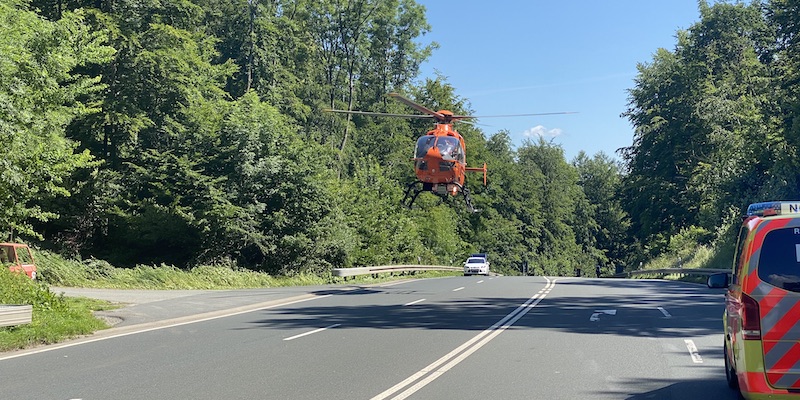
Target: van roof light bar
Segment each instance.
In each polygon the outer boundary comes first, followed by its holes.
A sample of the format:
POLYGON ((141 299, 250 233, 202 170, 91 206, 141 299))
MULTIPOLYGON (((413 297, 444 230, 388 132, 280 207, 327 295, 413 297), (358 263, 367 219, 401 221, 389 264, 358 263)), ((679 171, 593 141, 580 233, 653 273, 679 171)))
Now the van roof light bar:
POLYGON ((747 216, 768 216, 792 214, 800 214, 800 201, 771 201, 769 202, 764 202, 749 204, 747 211, 747 216))

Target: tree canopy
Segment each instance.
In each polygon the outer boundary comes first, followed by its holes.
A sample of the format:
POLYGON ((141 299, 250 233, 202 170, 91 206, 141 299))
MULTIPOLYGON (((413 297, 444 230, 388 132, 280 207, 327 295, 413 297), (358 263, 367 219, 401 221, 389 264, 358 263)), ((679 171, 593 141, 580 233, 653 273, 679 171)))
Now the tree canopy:
POLYGON ((409 158, 417 137, 431 127, 424 121, 324 113, 325 108, 407 113, 406 107, 387 98, 386 92, 402 92, 429 108, 470 114, 470 103, 442 76, 419 79, 419 66, 439 45, 424 39, 429 30, 424 7, 411 0, 221 0, 174 0, 155 2, 136 0, 0 0, 0 118, 3 153, 0 175, 0 230, 6 240, 21 237, 75 256, 103 258, 123 266, 166 263, 182 267, 218 262, 277 274, 324 273, 335 267, 401 263, 460 263, 470 252, 488 252, 499 271, 516 274, 527 261, 530 273, 566 275, 601 264, 606 271, 637 266, 639 261, 668 250, 673 237, 690 233, 700 242, 724 241, 738 211, 749 202, 772 198, 799 198, 798 71, 798 5, 789 0, 699 3, 701 20, 678 34, 675 49, 656 49, 652 60, 640 63, 624 115, 635 127, 634 142, 620 153, 621 162, 606 154, 585 155, 567 161, 560 146, 540 139, 515 144, 509 131, 485 132, 477 125, 456 125, 466 141, 469 165, 489 164, 489 185, 467 178, 480 214, 467 213, 460 199, 421 194, 414 209, 400 207, 404 186, 414 178, 409 158))

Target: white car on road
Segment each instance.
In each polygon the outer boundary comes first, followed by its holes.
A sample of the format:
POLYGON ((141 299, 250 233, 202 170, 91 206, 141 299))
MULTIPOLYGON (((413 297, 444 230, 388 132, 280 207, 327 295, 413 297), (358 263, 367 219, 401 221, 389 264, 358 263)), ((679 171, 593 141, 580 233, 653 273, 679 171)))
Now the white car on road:
POLYGON ((489 263, 486 258, 478 257, 469 257, 464 264, 464 276, 469 276, 475 274, 485 275, 488 276, 489 274, 489 263))

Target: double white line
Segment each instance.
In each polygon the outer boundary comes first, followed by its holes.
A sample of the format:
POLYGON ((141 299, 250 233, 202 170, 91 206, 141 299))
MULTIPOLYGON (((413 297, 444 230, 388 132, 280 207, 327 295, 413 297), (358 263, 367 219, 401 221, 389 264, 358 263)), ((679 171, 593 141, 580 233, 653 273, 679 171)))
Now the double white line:
POLYGON ((416 392, 446 372, 476 351, 512 325, 540 302, 550 291, 555 285, 555 280, 546 279, 548 284, 535 295, 499 321, 449 353, 424 368, 403 381, 372 398, 372 400, 381 400, 389 398, 396 399, 404 399, 416 392), (409 387, 398 394, 397 393, 407 387, 409 387))

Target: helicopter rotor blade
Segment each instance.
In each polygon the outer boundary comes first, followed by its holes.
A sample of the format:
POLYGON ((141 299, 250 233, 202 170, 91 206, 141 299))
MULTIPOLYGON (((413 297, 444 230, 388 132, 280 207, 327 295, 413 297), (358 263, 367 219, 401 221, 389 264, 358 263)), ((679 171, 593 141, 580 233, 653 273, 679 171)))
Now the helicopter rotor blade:
POLYGON ((479 123, 473 120, 472 121, 473 117, 459 116, 453 116, 453 121, 458 123, 461 124, 466 124, 472 126, 490 126, 490 125, 479 123))
POLYGON ((322 111, 335 113, 348 114, 366 115, 373 116, 398 117, 403 118, 415 118, 432 119, 436 117, 432 115, 406 114, 400 114, 388 113, 374 112, 347 110, 329 109, 325 109, 322 111))
POLYGON ((388 96, 392 97, 405 104, 419 111, 433 116, 438 120, 446 120, 451 121, 469 119, 486 118, 509 117, 537 116, 552 115, 573 114, 578 113, 573 111, 567 112, 530 113, 524 114, 496 115, 482 116, 460 115, 446 115, 436 111, 427 108, 419 104, 396 92, 388 93, 388 96))
POLYGON ((388 96, 392 97, 412 108, 416 109, 416 110, 432 116, 437 119, 444 119, 445 115, 427 108, 411 100, 396 92, 388 93, 388 96))
POLYGON ((481 118, 491 118, 514 117, 535 116, 573 114, 578 112, 559 112, 537 113, 498 115, 475 116, 467 115, 455 115, 451 112, 446 110, 434 111, 417 103, 406 97, 396 92, 392 92, 387 95, 418 111, 428 115, 408 114, 401 114, 377 112, 330 109, 326 109, 323 111, 330 112, 348 114, 409 118, 434 119, 438 122, 448 124, 457 121, 461 121, 466 123, 477 124, 473 121, 464 121, 467 120, 473 120, 481 118))
POLYGON ((559 112, 537 113, 520 114, 500 115, 496 115, 474 116, 464 117, 466 118, 491 118, 512 117, 535 116, 556 115, 571 114, 575 114, 579 112, 569 111, 571 112, 559 112))

